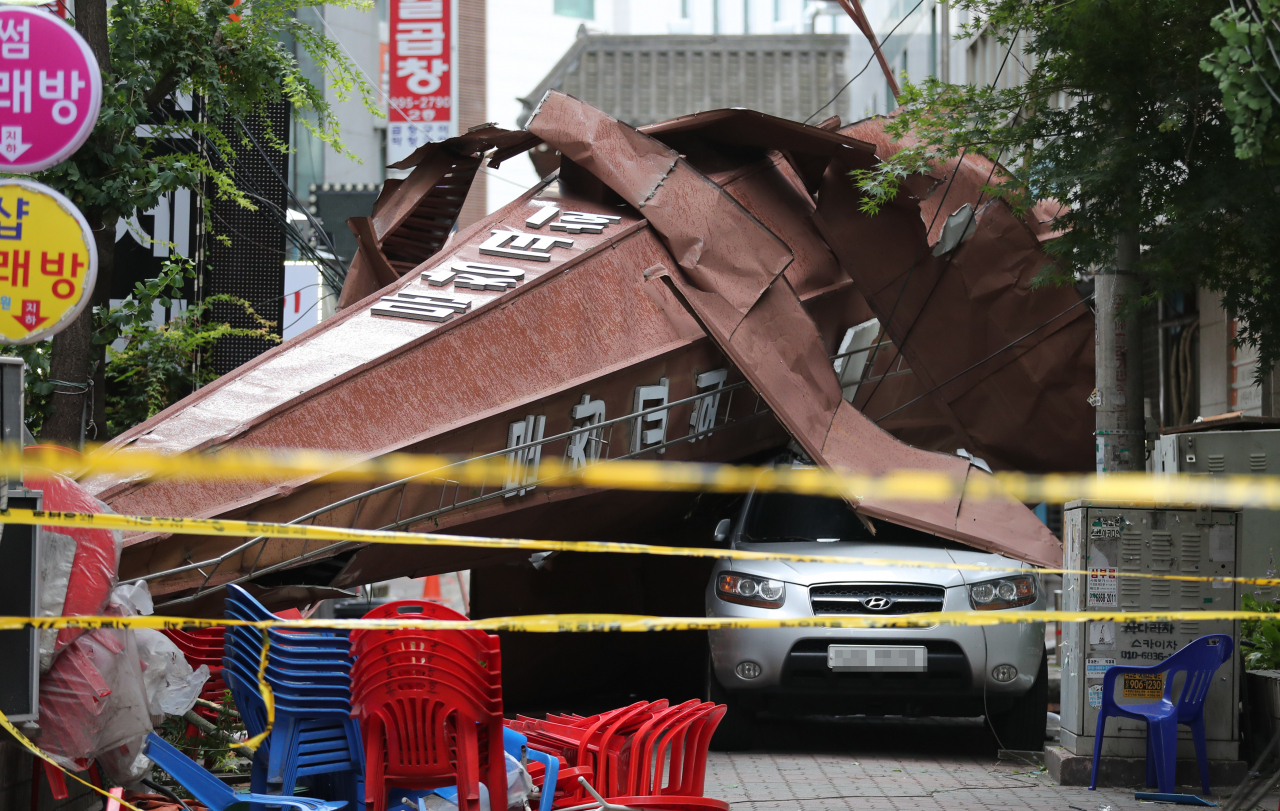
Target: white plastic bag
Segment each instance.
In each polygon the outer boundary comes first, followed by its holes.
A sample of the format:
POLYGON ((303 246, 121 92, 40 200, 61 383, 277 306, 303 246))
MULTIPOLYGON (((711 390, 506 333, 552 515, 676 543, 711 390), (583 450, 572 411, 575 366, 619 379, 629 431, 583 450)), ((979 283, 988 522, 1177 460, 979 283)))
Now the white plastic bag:
POLYGON ((149 711, 153 724, 158 725, 162 723, 165 715, 181 716, 194 707, 196 701, 209 677, 209 669, 205 664, 193 671, 181 652, 171 640, 161 632, 150 629, 138 629, 134 631, 143 668, 143 676, 149 711))
MULTIPOLYGON (((520 761, 508 753, 504 753, 506 758, 508 795, 507 800, 507 809, 528 809, 527 799, 533 788, 532 779, 520 761)), ((445 789, 440 789, 425 798, 426 811, 457 811, 457 791, 455 786, 445 789)), ((479 786, 481 811, 490 811, 490 800, 487 786, 482 782, 479 786)))
MULTIPOLYGON (((184 659, 180 667, 171 661, 170 652, 149 638, 146 663, 133 629, 101 627, 78 636, 62 649, 41 681, 40 714, 42 728, 41 745, 63 765, 77 772, 86 769, 91 761, 98 758, 110 778, 118 785, 130 786, 144 776, 151 762, 140 755, 144 741, 153 728, 152 703, 162 718, 164 705, 175 706, 186 700, 193 674, 184 659), (150 690, 143 670, 153 670, 150 690), (170 690, 169 673, 175 673, 176 689, 170 690)), ((126 617, 153 610, 146 584, 140 582, 116 587, 104 614, 126 617)), ((196 693, 208 673, 201 673, 196 693)))
MULTIPOLYGON (((143 682, 141 665, 133 633, 125 629, 97 628, 73 640, 55 659, 49 673, 42 678, 40 700, 41 746, 72 770, 83 770, 100 754, 144 738, 152 729, 143 682)), ((137 776, 117 773, 104 762, 112 779, 123 785, 133 782, 137 776)))
MULTIPOLYGON (((76 551, 76 541, 73 537, 47 529, 41 534, 40 567, 41 586, 40 603, 40 615, 50 617, 62 615, 76 551)), ((39 630, 40 674, 47 673, 52 665, 59 629, 48 628, 39 630)))

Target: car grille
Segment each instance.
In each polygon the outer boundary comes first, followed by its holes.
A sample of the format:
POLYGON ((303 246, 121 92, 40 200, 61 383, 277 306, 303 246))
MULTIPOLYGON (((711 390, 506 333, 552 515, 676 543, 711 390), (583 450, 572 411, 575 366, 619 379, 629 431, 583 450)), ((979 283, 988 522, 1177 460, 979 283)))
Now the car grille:
POLYGON ((810 587, 811 605, 815 616, 852 615, 898 615, 942 611, 946 589, 936 586, 905 584, 829 584, 810 587))

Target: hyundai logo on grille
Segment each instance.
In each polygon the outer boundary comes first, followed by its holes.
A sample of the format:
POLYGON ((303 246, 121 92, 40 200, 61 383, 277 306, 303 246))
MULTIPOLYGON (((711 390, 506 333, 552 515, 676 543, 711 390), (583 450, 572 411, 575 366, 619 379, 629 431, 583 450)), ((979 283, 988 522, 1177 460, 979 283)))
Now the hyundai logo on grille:
POLYGON ((872 611, 883 611, 892 606, 894 600, 881 596, 873 596, 863 600, 862 603, 865 608, 872 611))

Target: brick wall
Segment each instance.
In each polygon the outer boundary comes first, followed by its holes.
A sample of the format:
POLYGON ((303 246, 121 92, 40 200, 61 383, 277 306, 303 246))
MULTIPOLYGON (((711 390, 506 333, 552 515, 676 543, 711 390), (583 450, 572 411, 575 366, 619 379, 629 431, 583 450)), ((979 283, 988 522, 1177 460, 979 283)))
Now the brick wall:
MULTIPOLYGON (((486 122, 487 109, 486 86, 486 0, 458 0, 458 44, 459 60, 458 97, 459 134, 465 133, 467 129, 486 122)), ((458 220, 458 228, 464 228, 486 216, 487 176, 482 170, 475 178, 458 220)))

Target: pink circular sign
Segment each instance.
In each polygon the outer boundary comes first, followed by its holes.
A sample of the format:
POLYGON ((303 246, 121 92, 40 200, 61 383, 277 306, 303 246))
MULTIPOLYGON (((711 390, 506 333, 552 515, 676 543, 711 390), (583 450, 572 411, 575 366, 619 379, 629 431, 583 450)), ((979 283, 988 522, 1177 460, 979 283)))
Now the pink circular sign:
POLYGON ((85 142, 96 123, 102 96, 99 67, 86 41, 64 21, 43 9, 0 5, 0 172, 32 173, 52 166, 68 158, 85 142))

